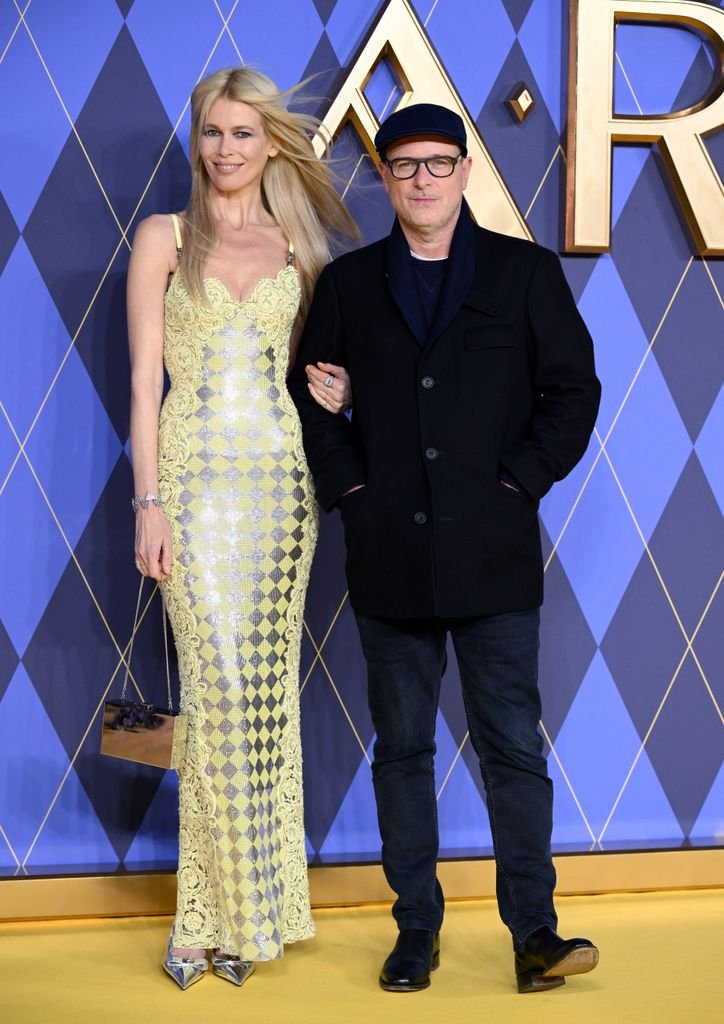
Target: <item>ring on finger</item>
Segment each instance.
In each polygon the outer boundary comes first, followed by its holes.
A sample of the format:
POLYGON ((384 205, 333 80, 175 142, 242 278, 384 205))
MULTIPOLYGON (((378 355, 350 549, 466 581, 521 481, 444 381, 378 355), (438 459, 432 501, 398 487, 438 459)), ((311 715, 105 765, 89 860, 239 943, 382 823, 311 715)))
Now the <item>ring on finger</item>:
POLYGON ((328 374, 324 381, 324 386, 328 388, 332 387, 336 379, 332 374, 328 374))

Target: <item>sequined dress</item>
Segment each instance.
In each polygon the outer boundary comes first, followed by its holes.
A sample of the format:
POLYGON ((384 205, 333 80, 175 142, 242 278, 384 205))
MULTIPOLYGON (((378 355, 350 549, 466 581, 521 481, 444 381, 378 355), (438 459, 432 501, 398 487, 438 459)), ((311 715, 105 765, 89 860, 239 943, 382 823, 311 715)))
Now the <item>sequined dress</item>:
POLYGON ((314 931, 309 902, 303 817, 299 701, 299 660, 304 598, 317 534, 317 511, 303 450, 299 417, 285 387, 291 329, 300 304, 298 272, 289 264, 274 278, 260 280, 246 301, 234 301, 220 280, 207 279, 208 307, 193 301, 176 272, 166 293, 164 357, 171 385, 161 411, 159 427, 159 486, 174 538, 174 568, 163 589, 179 658, 182 709, 190 716, 187 752, 179 773, 180 825, 177 911, 172 940, 177 948, 219 947, 252 961, 281 957, 284 943, 308 938, 314 931))

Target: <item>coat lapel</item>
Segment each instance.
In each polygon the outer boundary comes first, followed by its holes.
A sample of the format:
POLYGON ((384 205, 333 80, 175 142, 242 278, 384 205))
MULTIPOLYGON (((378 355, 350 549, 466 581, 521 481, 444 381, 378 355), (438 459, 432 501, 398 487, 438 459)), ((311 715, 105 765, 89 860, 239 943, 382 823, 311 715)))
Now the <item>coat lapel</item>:
POLYGON ((465 302, 475 278, 476 266, 476 228, 471 216, 467 202, 463 197, 460 213, 453 236, 446 270, 435 316, 428 340, 431 344, 441 335, 465 302))

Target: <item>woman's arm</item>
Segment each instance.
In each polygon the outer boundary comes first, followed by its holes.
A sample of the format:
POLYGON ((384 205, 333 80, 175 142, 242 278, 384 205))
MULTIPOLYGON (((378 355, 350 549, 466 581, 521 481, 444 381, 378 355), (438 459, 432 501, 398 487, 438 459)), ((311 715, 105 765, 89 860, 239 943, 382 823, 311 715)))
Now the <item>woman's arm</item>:
MULTIPOLYGON (((174 269, 176 258, 172 224, 169 217, 153 216, 142 222, 135 233, 128 274, 127 295, 128 326, 131 366, 131 405, 130 428, 135 494, 142 497, 149 493, 158 497, 157 449, 159 413, 163 390, 164 297, 169 275, 174 269)), ((135 562, 140 573, 162 581, 170 575, 172 563, 171 529, 164 511, 150 501, 148 507, 136 509, 135 562)))
POLYGON ((333 276, 333 264, 325 267, 319 278, 300 342, 297 360, 288 381, 288 390, 297 407, 302 425, 305 452, 310 469, 314 477, 317 500, 326 511, 335 506, 339 498, 366 481, 365 459, 358 437, 345 416, 332 414, 318 403, 309 384, 310 373, 306 369, 318 370, 320 364, 327 367, 349 366, 346 332, 339 299, 333 276))

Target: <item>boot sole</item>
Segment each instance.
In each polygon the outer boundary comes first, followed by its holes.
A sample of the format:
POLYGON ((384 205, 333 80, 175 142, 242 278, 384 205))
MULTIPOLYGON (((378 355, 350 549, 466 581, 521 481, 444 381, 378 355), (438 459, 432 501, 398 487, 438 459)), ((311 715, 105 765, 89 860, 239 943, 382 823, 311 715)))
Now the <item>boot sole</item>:
POLYGON ((528 972, 517 977, 519 993, 542 991, 559 987, 565 984, 565 977, 591 972, 597 965, 599 960, 599 951, 594 947, 581 947, 572 951, 563 958, 544 972, 528 972))

